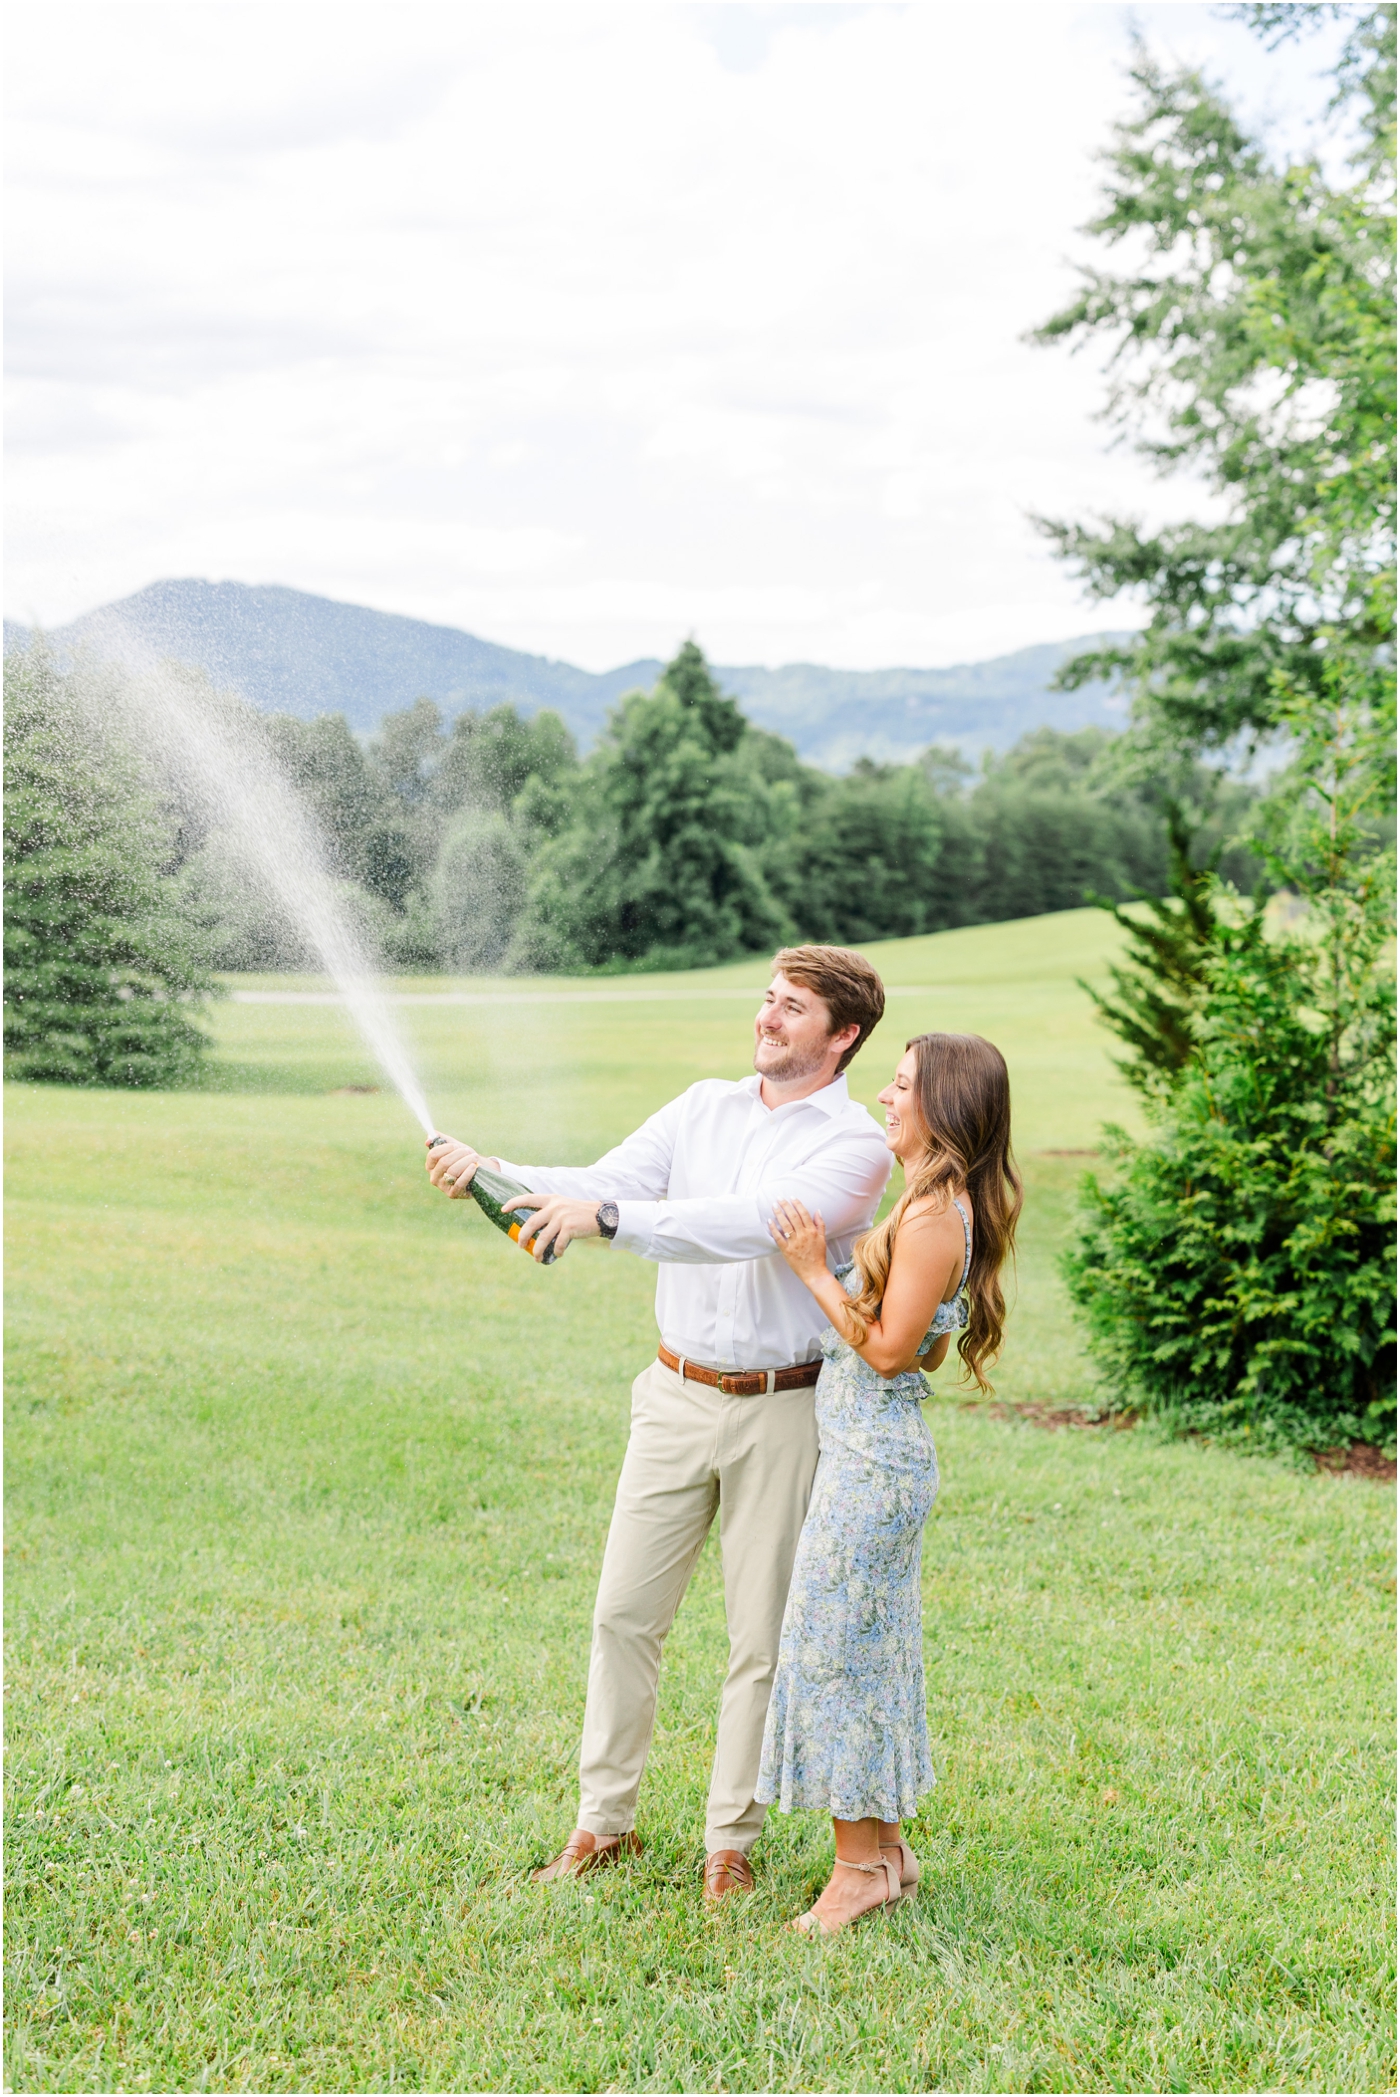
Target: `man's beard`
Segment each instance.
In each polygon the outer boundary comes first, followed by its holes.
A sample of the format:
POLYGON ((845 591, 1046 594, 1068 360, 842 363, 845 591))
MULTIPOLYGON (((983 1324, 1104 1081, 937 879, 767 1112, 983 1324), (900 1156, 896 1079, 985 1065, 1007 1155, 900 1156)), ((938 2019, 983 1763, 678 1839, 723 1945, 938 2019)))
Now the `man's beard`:
POLYGON ((756 1045, 754 1066, 762 1077, 781 1083, 802 1080, 818 1072, 823 1066, 826 1056, 826 1048, 813 1048, 805 1054, 790 1045, 777 1062, 759 1068, 758 1057, 760 1046, 774 1047, 774 1043, 756 1045))

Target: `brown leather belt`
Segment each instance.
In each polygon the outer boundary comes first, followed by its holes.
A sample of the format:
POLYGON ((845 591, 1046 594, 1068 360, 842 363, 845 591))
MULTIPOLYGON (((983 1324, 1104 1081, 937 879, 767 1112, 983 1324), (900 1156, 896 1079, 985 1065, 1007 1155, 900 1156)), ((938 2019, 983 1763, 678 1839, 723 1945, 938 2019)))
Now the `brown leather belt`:
POLYGON ((730 1395, 746 1396, 813 1386, 817 1383, 822 1367, 821 1361, 791 1366, 773 1371, 723 1373, 679 1357, 663 1345, 658 1348, 658 1358, 669 1370, 730 1395))

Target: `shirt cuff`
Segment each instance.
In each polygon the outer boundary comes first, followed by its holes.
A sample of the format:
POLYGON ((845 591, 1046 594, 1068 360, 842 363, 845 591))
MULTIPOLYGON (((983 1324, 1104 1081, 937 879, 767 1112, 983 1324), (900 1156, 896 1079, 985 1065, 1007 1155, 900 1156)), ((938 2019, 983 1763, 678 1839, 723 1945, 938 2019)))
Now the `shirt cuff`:
POLYGON ((660 1215, 665 1205, 659 1202, 639 1200, 625 1200, 618 1203, 619 1221, 618 1229, 611 1241, 613 1247, 646 1257, 651 1244, 660 1215))

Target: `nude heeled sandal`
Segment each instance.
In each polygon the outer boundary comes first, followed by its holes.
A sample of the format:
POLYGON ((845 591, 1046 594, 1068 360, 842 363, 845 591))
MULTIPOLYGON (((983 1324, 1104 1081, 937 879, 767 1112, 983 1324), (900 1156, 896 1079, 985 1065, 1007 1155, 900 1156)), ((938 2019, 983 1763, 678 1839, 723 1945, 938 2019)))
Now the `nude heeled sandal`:
POLYGON ((920 1865, 907 1841, 902 1836, 897 1843, 880 1843, 881 1855, 891 1858, 898 1856, 898 1868, 901 1891, 900 1897, 907 1898, 913 1895, 920 1881, 920 1865))
POLYGON ((832 1925, 828 1924, 819 1916, 815 1907, 790 1922, 786 1927, 804 1935, 818 1934, 832 1936, 868 1915, 877 1913, 898 1903, 901 1896, 900 1878, 896 1867, 882 1856, 880 1863, 864 1863, 837 1857, 835 1864, 870 1875, 884 1873, 887 1891, 882 1899, 842 1922, 832 1925))

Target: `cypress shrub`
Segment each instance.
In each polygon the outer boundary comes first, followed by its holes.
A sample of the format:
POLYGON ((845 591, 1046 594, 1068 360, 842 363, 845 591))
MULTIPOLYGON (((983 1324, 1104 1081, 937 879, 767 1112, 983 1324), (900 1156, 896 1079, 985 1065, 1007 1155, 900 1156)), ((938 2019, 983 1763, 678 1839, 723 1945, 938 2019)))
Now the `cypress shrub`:
POLYGON ((1144 1099, 1151 1134, 1139 1144, 1117 1129, 1106 1131, 1117 1176, 1105 1185, 1087 1175, 1079 1235, 1064 1259, 1067 1281, 1117 1405, 1138 1405, 1173 1427, 1271 1447, 1322 1449, 1353 1441, 1395 1445, 1395 980, 1388 956, 1394 928, 1394 852, 1376 848, 1388 792, 1389 692, 1349 689, 1340 670, 1326 707, 1298 702, 1286 717, 1295 734, 1296 761, 1261 808, 1255 842, 1281 893, 1302 911, 1292 930, 1270 933, 1262 900, 1248 911, 1212 877, 1178 863, 1175 918, 1164 912, 1100 1012, 1134 1053, 1122 1066, 1144 1099))
POLYGON ((1351 1054, 1343 1066, 1333 1064, 1329 1035, 1303 1001, 1324 963, 1306 939, 1267 940, 1262 914, 1254 913, 1206 966, 1206 1007, 1185 1079, 1155 1113, 1150 1140, 1137 1144, 1116 1128, 1105 1133, 1118 1176, 1107 1184, 1084 1178, 1085 1214, 1065 1264, 1070 1290, 1087 1323, 1090 1346, 1123 1404, 1136 1404, 1171 1428, 1274 1448, 1320 1449, 1355 1441, 1390 1446, 1395 1437, 1393 1003, 1389 984, 1373 977, 1350 1016, 1351 1054))

